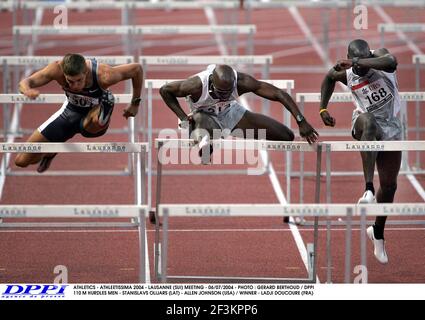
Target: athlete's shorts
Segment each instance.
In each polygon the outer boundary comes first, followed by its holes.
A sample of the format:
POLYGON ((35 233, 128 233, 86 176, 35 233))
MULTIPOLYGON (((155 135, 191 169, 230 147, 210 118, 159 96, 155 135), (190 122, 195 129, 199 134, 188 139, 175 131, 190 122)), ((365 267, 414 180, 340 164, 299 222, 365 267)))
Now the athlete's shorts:
MULTIPOLYGON (((391 118, 393 119, 388 120, 377 118, 375 118, 378 124, 382 130, 383 134, 382 141, 398 140, 402 140, 402 125, 400 119, 396 117, 391 118)), ((352 123, 351 130, 353 138, 355 138, 355 130, 354 125, 357 119, 361 113, 354 109, 352 116, 352 123)))
MULTIPOLYGON (((210 112, 206 109, 194 109, 191 114, 195 114, 199 112, 209 115, 211 119, 215 122, 220 129, 224 131, 225 130, 229 132, 232 131, 242 118, 247 110, 247 109, 240 104, 236 101, 232 101, 229 107, 217 114, 214 112, 210 112)), ((204 129, 210 129, 209 127, 204 129)), ((216 128, 211 128, 214 129, 216 128)))
MULTIPOLYGON (((60 109, 39 127, 38 130, 49 142, 64 142, 72 138, 76 134, 78 133, 86 137, 98 137, 103 135, 107 130, 107 126, 101 131, 94 134, 86 131, 83 127, 83 123, 85 118, 92 108, 76 107, 68 103, 67 99, 60 109)), ((101 104, 100 117, 99 121, 103 121, 108 122, 113 110, 113 101, 102 100, 101 104), (107 117, 107 121, 105 121, 105 117, 107 117)))

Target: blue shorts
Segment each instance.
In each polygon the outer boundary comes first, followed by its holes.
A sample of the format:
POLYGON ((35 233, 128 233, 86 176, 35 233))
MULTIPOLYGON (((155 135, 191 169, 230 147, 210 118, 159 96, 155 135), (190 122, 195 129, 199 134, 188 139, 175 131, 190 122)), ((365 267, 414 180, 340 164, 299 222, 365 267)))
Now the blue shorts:
MULTIPOLYGON (((85 137, 98 137, 103 135, 107 130, 108 126, 103 130, 94 134, 87 132, 83 127, 83 123, 85 118, 92 108, 77 107, 72 105, 65 101, 61 108, 39 127, 38 130, 49 142, 64 142, 72 138, 75 134, 79 133, 85 137)), ((109 102, 110 103, 101 103, 101 114, 106 114, 111 116, 113 109, 113 103, 109 102)))

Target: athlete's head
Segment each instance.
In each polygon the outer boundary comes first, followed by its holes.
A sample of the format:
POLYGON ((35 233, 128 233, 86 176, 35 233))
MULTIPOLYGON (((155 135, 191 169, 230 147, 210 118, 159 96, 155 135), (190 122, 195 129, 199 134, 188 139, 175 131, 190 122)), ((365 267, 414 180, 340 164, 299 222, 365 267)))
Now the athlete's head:
MULTIPOLYGON (((356 40, 351 41, 348 47, 348 52, 347 56, 349 60, 350 59, 357 57, 361 59, 366 58, 368 58, 372 56, 368 43, 364 40, 360 39, 356 39, 356 40)), ((370 68, 360 67, 357 67, 353 68, 354 73, 358 75, 363 76, 368 72, 370 68)))
POLYGON ((234 89, 235 79, 235 75, 233 70, 230 66, 226 65, 217 65, 213 71, 210 80, 210 94, 215 98, 219 99, 223 101, 227 100, 231 95, 234 89))
POLYGON ((61 65, 64 75, 69 87, 73 91, 81 91, 84 87, 86 82, 86 78, 88 69, 87 67, 85 58, 81 55, 77 54, 68 54, 64 56, 61 65))

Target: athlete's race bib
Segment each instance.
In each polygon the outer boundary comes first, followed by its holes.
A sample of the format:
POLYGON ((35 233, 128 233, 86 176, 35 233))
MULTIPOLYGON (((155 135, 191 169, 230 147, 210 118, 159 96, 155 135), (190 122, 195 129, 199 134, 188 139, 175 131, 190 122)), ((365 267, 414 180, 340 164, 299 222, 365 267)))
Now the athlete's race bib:
POLYGON ((90 97, 73 93, 68 92, 67 95, 69 103, 78 107, 82 107, 87 108, 92 107, 99 104, 100 103, 99 98, 90 97))
POLYGON ((201 107, 199 109, 206 112, 211 113, 213 113, 217 115, 222 112, 231 105, 229 101, 224 101, 222 102, 218 102, 213 105, 209 106, 201 107))
POLYGON ((380 109, 388 103, 394 99, 394 97, 389 88, 386 84, 383 78, 381 78, 371 83, 367 80, 351 87, 351 89, 360 100, 361 107, 368 112, 373 113, 380 109))

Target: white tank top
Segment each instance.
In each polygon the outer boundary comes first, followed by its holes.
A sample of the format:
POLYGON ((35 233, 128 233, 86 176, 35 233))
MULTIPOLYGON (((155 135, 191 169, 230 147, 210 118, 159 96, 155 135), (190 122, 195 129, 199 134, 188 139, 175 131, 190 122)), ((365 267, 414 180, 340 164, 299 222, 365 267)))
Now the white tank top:
POLYGON ((400 109, 400 100, 398 92, 398 85, 396 75, 396 73, 388 73, 380 70, 370 69, 366 75, 361 77, 355 74, 351 68, 346 70, 347 84, 353 96, 357 111, 361 113, 370 112, 378 119, 386 120, 388 121, 396 117, 400 109))
POLYGON ((202 109, 208 112, 218 114, 222 112, 231 105, 231 102, 238 99, 237 84, 237 71, 233 69, 235 75, 235 79, 234 88, 232 93, 230 97, 225 101, 220 101, 219 99, 215 99, 210 96, 209 89, 209 78, 213 71, 216 66, 215 64, 207 65, 207 69, 201 72, 194 75, 200 77, 202 84, 202 93, 199 99, 194 103, 190 95, 186 97, 189 104, 191 111, 202 109))

